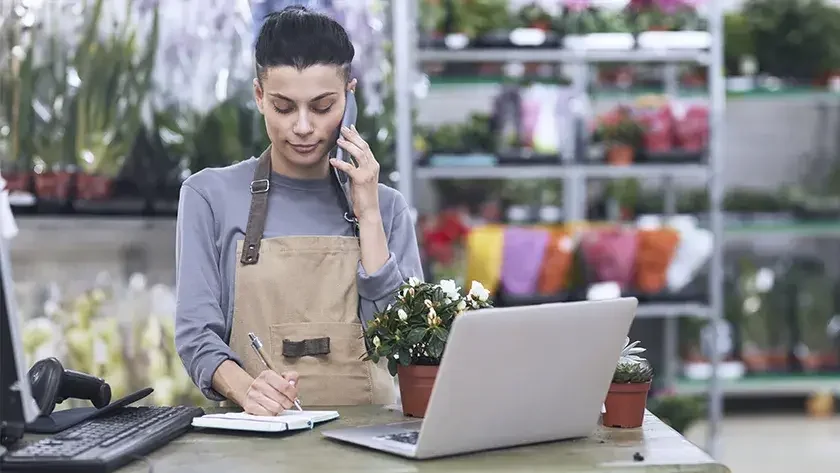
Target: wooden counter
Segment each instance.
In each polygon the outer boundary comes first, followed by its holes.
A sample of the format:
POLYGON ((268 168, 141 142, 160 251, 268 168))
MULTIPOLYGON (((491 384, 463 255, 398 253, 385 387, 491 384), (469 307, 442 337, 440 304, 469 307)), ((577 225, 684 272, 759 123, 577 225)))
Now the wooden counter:
MULTIPOLYGON (((647 413, 644 426, 639 429, 611 429, 599 427, 588 439, 564 441, 422 461, 404 459, 387 454, 340 443, 324 438, 319 431, 341 427, 383 423, 405 420, 401 413, 368 406, 338 409, 342 418, 321 425, 312 430, 280 434, 245 434, 216 430, 196 429, 148 456, 155 473, 233 473, 328 472, 337 471, 385 473, 434 472, 533 472, 554 471, 568 473, 620 472, 651 473, 657 472, 729 473, 728 468, 716 462, 700 449, 651 414, 647 413), (640 455, 641 462, 633 459, 637 451, 640 455)), ((150 465, 141 461, 136 461, 118 471, 128 473, 144 473, 150 471, 150 465)))

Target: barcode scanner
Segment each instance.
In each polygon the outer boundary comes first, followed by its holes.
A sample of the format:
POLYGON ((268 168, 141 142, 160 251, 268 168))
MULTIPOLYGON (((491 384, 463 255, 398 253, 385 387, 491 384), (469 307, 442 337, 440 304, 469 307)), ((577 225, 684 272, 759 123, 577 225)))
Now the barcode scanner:
POLYGON ((32 395, 38 406, 43 417, 51 414, 57 405, 68 399, 76 399, 89 400, 97 409, 107 406, 111 400, 111 386, 101 378, 71 370, 65 370, 58 359, 51 357, 40 360, 33 365, 28 372, 32 395))

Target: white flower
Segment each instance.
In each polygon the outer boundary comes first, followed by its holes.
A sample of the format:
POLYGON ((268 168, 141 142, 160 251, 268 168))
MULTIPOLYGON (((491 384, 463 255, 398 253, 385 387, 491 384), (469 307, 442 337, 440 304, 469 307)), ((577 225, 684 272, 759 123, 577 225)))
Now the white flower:
POLYGON ((412 287, 416 287, 420 284, 420 280, 418 278, 414 277, 410 277, 408 281, 408 284, 412 287))
POLYGON ((434 308, 430 308, 429 311, 427 318, 427 322, 429 326, 435 326, 439 324, 440 322, 440 318, 438 317, 434 308))
POLYGON ((381 344, 381 342, 378 336, 375 336, 372 341, 375 347, 379 347, 381 344))
POLYGON ((450 280, 440 280, 439 286, 444 293, 452 300, 458 300, 460 297, 459 288, 454 280, 448 279, 450 280))
POLYGON ((472 281, 471 287, 469 293, 470 296, 478 300, 483 302, 488 300, 489 296, 489 292, 480 282, 476 281, 472 281))
POLYGON ((401 321, 406 321, 408 317, 408 314, 403 309, 399 309, 398 312, 398 316, 401 321))
POLYGON ((465 310, 467 305, 465 300, 460 300, 457 306, 457 310, 460 312, 465 310))
POLYGON ((425 299, 424 302, 424 303, 429 309, 433 308, 433 304, 429 299, 425 299))

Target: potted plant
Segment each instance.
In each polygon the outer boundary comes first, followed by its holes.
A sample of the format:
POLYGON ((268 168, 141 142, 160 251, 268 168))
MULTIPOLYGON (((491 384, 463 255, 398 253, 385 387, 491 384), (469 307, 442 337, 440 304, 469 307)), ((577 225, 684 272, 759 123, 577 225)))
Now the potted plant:
POLYGON ((425 412, 452 325, 456 317, 467 311, 492 307, 488 291, 478 281, 473 281, 469 292, 465 296, 454 280, 441 280, 438 284, 422 282, 416 278, 411 278, 399 288, 395 301, 368 323, 365 333, 368 349, 363 359, 377 363, 382 359, 387 360, 388 369, 392 376, 398 376, 404 416, 423 417, 425 412))
POLYGON ((537 2, 532 2, 522 6, 517 13, 517 21, 524 27, 538 29, 546 32, 551 31, 554 18, 546 9, 537 2))
POLYGON ((639 341, 631 343, 627 337, 605 401, 605 411, 602 418, 602 424, 607 427, 630 428, 636 428, 642 425, 648 396, 653 376, 653 370, 647 360, 639 356, 645 349, 639 346, 639 341))
POLYGON ((136 32, 129 27, 129 18, 123 28, 100 40, 95 33, 101 22, 102 0, 97 0, 82 43, 73 60, 81 79, 81 85, 76 96, 70 101, 75 113, 73 125, 70 130, 75 134, 74 158, 80 170, 77 176, 77 197, 83 201, 99 201, 111 198, 115 178, 129 153, 134 140, 142 130, 142 111, 152 87, 152 77, 158 42, 159 20, 157 8, 153 9, 152 24, 142 50, 136 46, 136 32))
POLYGON ((514 18, 508 10, 508 0, 466 0, 450 2, 451 33, 460 33, 466 36, 470 41, 487 46, 509 46, 509 35, 511 28, 515 23, 514 18))
POLYGON ((608 163, 612 165, 629 165, 634 161, 635 153, 641 142, 644 134, 644 129, 631 115, 629 109, 621 108, 614 114, 603 118, 596 129, 595 140, 603 143, 606 149, 606 158, 608 163))

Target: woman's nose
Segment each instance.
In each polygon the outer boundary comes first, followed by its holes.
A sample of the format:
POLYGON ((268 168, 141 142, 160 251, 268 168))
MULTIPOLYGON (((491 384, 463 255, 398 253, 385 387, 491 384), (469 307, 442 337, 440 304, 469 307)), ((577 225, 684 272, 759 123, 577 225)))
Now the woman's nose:
POLYGON ((303 112, 298 114, 297 119, 293 128, 293 132, 298 135, 307 135, 313 132, 313 128, 311 122, 309 118, 305 112, 303 112))

